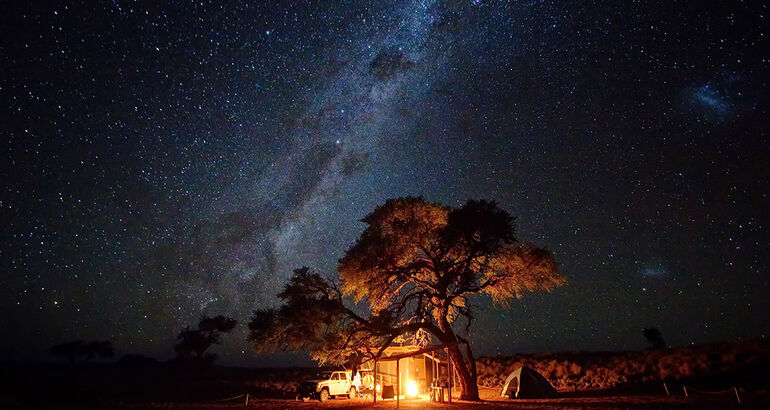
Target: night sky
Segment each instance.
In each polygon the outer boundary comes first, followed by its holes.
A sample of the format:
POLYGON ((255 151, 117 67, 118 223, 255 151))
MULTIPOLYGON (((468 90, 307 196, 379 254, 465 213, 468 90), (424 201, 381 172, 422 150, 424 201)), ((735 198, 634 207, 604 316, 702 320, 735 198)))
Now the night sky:
POLYGON ((253 309, 271 306, 294 268, 306 265, 329 273, 365 226, 358 220, 389 197, 412 195, 455 206, 470 198, 494 199, 517 218, 517 236, 553 251, 569 284, 549 294, 531 294, 502 311, 483 298, 470 337, 477 355, 560 350, 645 348, 644 327, 658 327, 669 345, 764 337, 770 332, 770 286, 768 97, 770 74, 767 7, 760 2, 652 1, 562 2, 470 0, 238 2, 141 2, 119 1, 3 2, 0 6, 0 120, 4 144, 1 158, 0 359, 47 360, 50 345, 77 339, 111 339, 119 356, 130 352, 169 358, 177 332, 203 315, 230 314, 242 323, 218 351, 223 363, 270 364, 287 362, 255 357, 246 340, 245 325, 253 309))

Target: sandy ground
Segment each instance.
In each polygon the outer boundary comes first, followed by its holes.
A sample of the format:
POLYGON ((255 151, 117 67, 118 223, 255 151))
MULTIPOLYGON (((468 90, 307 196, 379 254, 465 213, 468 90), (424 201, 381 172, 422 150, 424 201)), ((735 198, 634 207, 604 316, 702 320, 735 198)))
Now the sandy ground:
MULTIPOLYGON (((599 391, 593 392, 581 392, 571 397, 565 392, 560 398, 546 399, 512 400, 498 397, 496 389, 483 388, 480 392, 483 402, 470 402, 454 400, 452 404, 430 402, 426 396, 413 399, 402 399, 398 404, 399 408, 412 409, 443 409, 466 410, 520 409, 535 410, 554 409, 558 410, 629 409, 770 409, 770 397, 766 395, 752 395, 744 393, 742 399, 743 403, 739 405, 734 395, 727 394, 716 396, 685 397, 681 394, 669 397, 663 394, 627 395, 603 393, 599 391)), ((13 403, 0 401, 0 409, 25 409, 80 410, 103 409, 144 410, 172 409, 189 410, 262 409, 274 410, 285 409, 397 409, 396 400, 380 400, 375 404, 369 399, 356 398, 352 399, 333 399, 323 403, 316 400, 305 402, 288 399, 250 399, 247 406, 245 397, 239 397, 225 402, 133 402, 107 401, 73 404, 51 402, 41 403, 13 403)))
MULTIPOLYGON (((452 409, 457 410, 476 409, 480 410, 511 409, 541 410, 548 409, 566 410, 579 409, 585 410, 596 409, 691 409, 710 408, 721 409, 729 408, 744 409, 769 409, 770 405, 767 397, 744 397, 741 405, 737 404, 734 396, 714 397, 694 397, 655 395, 613 395, 597 397, 567 397, 551 399, 514 400, 502 399, 487 392, 482 392, 483 402, 468 402, 455 400, 452 404, 430 402, 426 397, 415 399, 402 399, 399 404, 399 408, 414 409, 452 409)), ((221 410, 230 409, 267 409, 271 410, 288 409, 396 409, 397 403, 393 400, 378 400, 376 405, 369 399, 334 399, 323 403, 313 400, 306 402, 284 399, 251 399, 247 407, 244 398, 224 403, 115 403, 93 404, 93 408, 108 408, 132 410, 147 409, 221 410)), ((56 406, 55 409, 70 409, 56 406)))
MULTIPOLYGON (((735 401, 723 400, 700 400, 682 397, 648 396, 616 396, 597 398, 571 398, 540 400, 492 400, 477 402, 432 403, 427 400, 402 400, 399 408, 418 409, 453 409, 457 410, 476 409, 482 410, 505 409, 526 409, 530 410, 553 409, 562 410, 581 409, 585 410, 596 409, 672 409, 723 408, 768 408, 765 404, 744 404, 739 407, 735 401)), ((165 403, 147 404, 135 406, 129 405, 120 408, 131 409, 200 409, 204 410, 254 408, 275 410, 284 409, 365 409, 373 408, 384 409, 396 409, 395 401, 378 401, 377 405, 363 399, 341 400, 333 400, 323 403, 317 401, 303 402, 288 400, 269 399, 267 400, 252 400, 246 408, 244 402, 226 404, 182 403, 165 403)))
MULTIPOLYGON (((770 402, 757 399, 744 400, 744 404, 738 405, 735 400, 724 397, 716 398, 695 398, 656 396, 608 396, 606 397, 589 397, 534 400, 485 400, 481 402, 471 402, 455 401, 451 404, 430 402, 426 399, 400 400, 400 408, 411 409, 438 409, 471 410, 517 409, 536 410, 554 409, 558 410, 629 409, 770 409, 770 402)), ((143 403, 109 402, 73 405, 58 405, 54 404, 14 407, 8 409, 23 408, 69 410, 111 409, 140 410, 176 409, 183 410, 213 410, 258 409, 278 410, 287 409, 396 409, 396 402, 391 400, 380 401, 375 405, 370 400, 358 399, 344 399, 332 400, 322 403, 315 401, 304 402, 285 399, 259 399, 250 401, 247 407, 244 399, 225 403, 143 403)))

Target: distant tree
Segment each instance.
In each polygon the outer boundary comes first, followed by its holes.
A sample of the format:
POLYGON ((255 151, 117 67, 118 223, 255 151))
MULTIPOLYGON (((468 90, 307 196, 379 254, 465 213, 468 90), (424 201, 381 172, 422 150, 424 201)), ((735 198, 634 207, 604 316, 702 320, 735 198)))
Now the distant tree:
POLYGON ((230 332, 235 328, 237 321, 231 318, 220 315, 212 318, 204 315, 199 322, 198 329, 190 329, 189 326, 182 330, 178 335, 179 343, 174 346, 179 359, 205 359, 212 360, 216 358, 215 354, 204 355, 207 349, 215 344, 221 344, 221 339, 222 335, 230 332))
POLYGON ((81 339, 53 346, 50 351, 52 355, 66 357, 72 365, 80 359, 85 362, 95 358, 111 358, 115 354, 110 341, 92 341, 87 343, 81 339))
POLYGON ((661 332, 656 328, 645 328, 643 332, 644 336, 648 341, 651 345, 651 348, 656 349, 662 349, 666 347, 666 345, 663 339, 661 332))
POLYGON ((114 350, 110 341, 92 341, 85 346, 84 353, 86 360, 90 360, 94 358, 110 358, 114 356, 114 350))
POLYGON ((67 358, 70 364, 74 364, 77 358, 81 355, 82 349, 85 344, 85 342, 81 340, 72 341, 53 346, 50 350, 50 353, 54 356, 61 356, 67 358))
POLYGON ((478 400, 477 373, 471 347, 455 328, 459 319, 465 319, 465 331, 470 327, 472 319, 472 298, 486 294, 495 303, 502 306, 530 291, 549 291, 565 282, 549 252, 531 245, 519 243, 514 237, 513 218, 494 202, 470 200, 458 209, 427 202, 420 198, 398 198, 389 200, 363 219, 367 226, 363 233, 340 261, 338 269, 340 284, 306 268, 297 269, 279 297, 283 303, 279 308, 256 310, 249 325, 251 339, 257 352, 281 349, 309 349, 314 359, 322 363, 341 363, 355 357, 378 357, 393 341, 404 341, 423 345, 434 340, 451 345, 449 352, 460 380, 463 399, 478 400))

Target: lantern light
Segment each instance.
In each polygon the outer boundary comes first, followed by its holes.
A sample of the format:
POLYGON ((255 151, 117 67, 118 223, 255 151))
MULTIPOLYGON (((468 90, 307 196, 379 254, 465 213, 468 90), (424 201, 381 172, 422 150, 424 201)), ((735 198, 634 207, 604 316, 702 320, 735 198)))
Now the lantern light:
POLYGON ((413 397, 417 396, 418 392, 417 383, 413 380, 409 380, 411 381, 408 381, 406 390, 407 396, 412 397, 413 397))

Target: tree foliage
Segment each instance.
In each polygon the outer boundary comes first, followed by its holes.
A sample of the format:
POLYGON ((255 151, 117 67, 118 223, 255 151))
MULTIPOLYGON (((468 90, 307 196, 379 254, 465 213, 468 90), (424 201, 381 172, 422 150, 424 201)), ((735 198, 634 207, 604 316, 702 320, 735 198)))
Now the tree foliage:
POLYGON ((645 328, 643 332, 644 336, 650 344, 652 349, 665 349, 666 345, 662 336, 662 334, 659 329, 652 327, 654 328, 645 328))
POLYGON ((533 291, 549 291, 565 282, 549 251, 518 242, 514 235, 513 218, 494 202, 471 200, 457 209, 410 197, 391 199, 363 219, 367 226, 356 242, 345 254, 338 266, 339 282, 325 278, 307 268, 298 269, 280 295, 281 307, 256 311, 250 324, 250 337, 257 351, 272 351, 276 347, 306 349, 321 363, 339 363, 354 357, 376 357, 395 340, 423 345, 432 341, 464 344, 466 352, 464 356, 456 344, 450 351, 463 388, 463 398, 478 399, 475 365, 469 344, 455 329, 455 321, 464 317, 467 332, 473 318, 473 301, 486 294, 495 304, 506 306, 514 299, 533 291))
POLYGON ((179 343, 174 347, 179 359, 205 359, 212 360, 216 358, 215 354, 204 355, 206 351, 214 344, 221 344, 221 335, 231 332, 235 327, 238 322, 234 319, 220 315, 212 318, 207 316, 202 317, 199 322, 198 329, 190 329, 189 326, 182 330, 178 335, 179 343))

